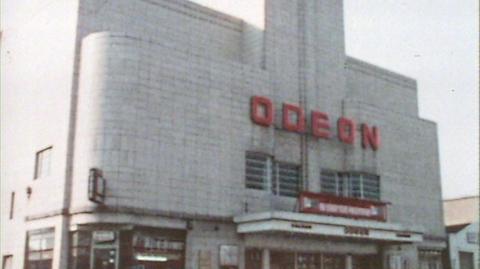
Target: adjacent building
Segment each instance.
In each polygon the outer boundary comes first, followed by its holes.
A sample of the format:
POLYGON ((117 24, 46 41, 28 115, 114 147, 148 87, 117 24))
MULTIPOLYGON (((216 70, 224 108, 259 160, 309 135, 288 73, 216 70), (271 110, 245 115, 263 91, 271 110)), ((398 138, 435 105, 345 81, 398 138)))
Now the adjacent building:
POLYGON ((205 269, 209 268, 270 269, 310 268, 337 269, 388 268, 395 269, 442 269, 441 254, 447 246, 443 220, 436 124, 420 118, 418 112, 417 85, 415 80, 345 55, 342 0, 265 0, 265 24, 263 28, 185 0, 71 0, 31 6, 33 15, 13 29, 6 29, 2 36, 2 83, 1 195, 2 213, 1 250, 3 268, 74 268, 107 269, 134 268, 205 269))
POLYGON ((480 202, 478 196, 474 196, 470 197, 466 197, 446 200, 444 201, 445 223, 448 235, 448 254, 450 265, 452 269, 476 269, 480 268, 480 260, 479 255, 480 247, 479 236, 480 232, 479 227, 479 206, 480 202))

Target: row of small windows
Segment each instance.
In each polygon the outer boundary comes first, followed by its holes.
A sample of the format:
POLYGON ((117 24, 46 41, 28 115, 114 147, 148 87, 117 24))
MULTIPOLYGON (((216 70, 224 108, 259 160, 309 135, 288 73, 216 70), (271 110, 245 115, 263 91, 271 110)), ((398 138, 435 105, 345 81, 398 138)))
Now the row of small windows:
POLYGON ((321 171, 321 192, 325 193, 329 193, 337 196, 350 197, 362 199, 380 200, 380 180, 378 176, 370 174, 354 172, 346 173, 331 171, 321 171))
MULTIPOLYGON (((246 152, 245 180, 246 188, 253 189, 270 191, 276 195, 292 197, 297 197, 302 188, 301 166, 299 165, 276 161, 270 155, 254 152, 246 152)), ((346 197, 352 197, 361 199, 380 200, 380 178, 376 175, 361 173, 343 173, 326 170, 322 170, 320 180, 321 192, 346 197)))

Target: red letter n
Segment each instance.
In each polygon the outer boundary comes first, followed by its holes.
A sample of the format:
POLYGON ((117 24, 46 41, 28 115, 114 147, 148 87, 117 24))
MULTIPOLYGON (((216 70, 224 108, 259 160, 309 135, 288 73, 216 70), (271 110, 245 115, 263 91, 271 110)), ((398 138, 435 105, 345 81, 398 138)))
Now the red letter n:
POLYGON ((365 149, 369 147, 370 146, 374 151, 378 150, 378 149, 380 145, 380 133, 377 127, 376 126, 372 126, 371 130, 367 124, 363 124, 361 125, 362 135, 362 147, 365 149))
POLYGON ((313 136, 319 138, 330 139, 331 135, 330 130, 329 116, 325 113, 316 111, 312 111, 311 116, 311 125, 313 136))
POLYGON ((338 137, 341 142, 348 144, 354 144, 355 138, 355 124, 352 120, 347 118, 341 117, 338 121, 337 125, 338 131, 338 137))
POLYGON ((273 122, 274 117, 274 113, 273 104, 271 100, 266 97, 258 96, 253 96, 251 99, 251 118, 254 123, 264 126, 269 127, 273 122))
POLYGON ((283 128, 286 130, 296 132, 301 132, 305 131, 305 118, 304 111, 298 106, 292 104, 288 104, 284 103, 283 106, 283 128), (293 122, 292 121, 290 117, 290 116, 293 112, 297 121, 293 122))

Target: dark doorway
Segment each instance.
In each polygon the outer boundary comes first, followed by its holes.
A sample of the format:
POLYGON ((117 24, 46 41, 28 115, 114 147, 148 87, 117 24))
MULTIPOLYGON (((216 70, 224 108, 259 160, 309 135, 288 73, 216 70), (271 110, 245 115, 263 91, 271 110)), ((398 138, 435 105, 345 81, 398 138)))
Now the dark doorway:
POLYGON ((270 269, 295 269, 295 253, 291 252, 281 252, 273 251, 272 253, 271 251, 270 262, 270 269))
POLYGON ((116 269, 116 249, 112 248, 106 248, 104 249, 94 249, 93 252, 93 269, 116 269))

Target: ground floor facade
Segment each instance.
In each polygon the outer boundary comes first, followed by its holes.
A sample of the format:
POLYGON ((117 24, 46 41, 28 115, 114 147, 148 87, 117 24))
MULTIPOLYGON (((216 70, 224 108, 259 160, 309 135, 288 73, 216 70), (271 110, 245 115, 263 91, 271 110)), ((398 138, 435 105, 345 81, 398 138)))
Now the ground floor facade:
POLYGON ((52 268, 89 269, 287 269, 369 269, 374 268, 397 269, 443 269, 441 256, 444 246, 442 242, 428 245, 422 233, 404 229, 401 225, 361 220, 287 212, 265 212, 236 217, 232 219, 197 219, 119 214, 82 214, 69 217, 67 226, 64 222, 39 221, 37 225, 30 225, 25 234, 25 248, 14 253, 5 253, 3 257, 3 268, 48 269, 52 268))

